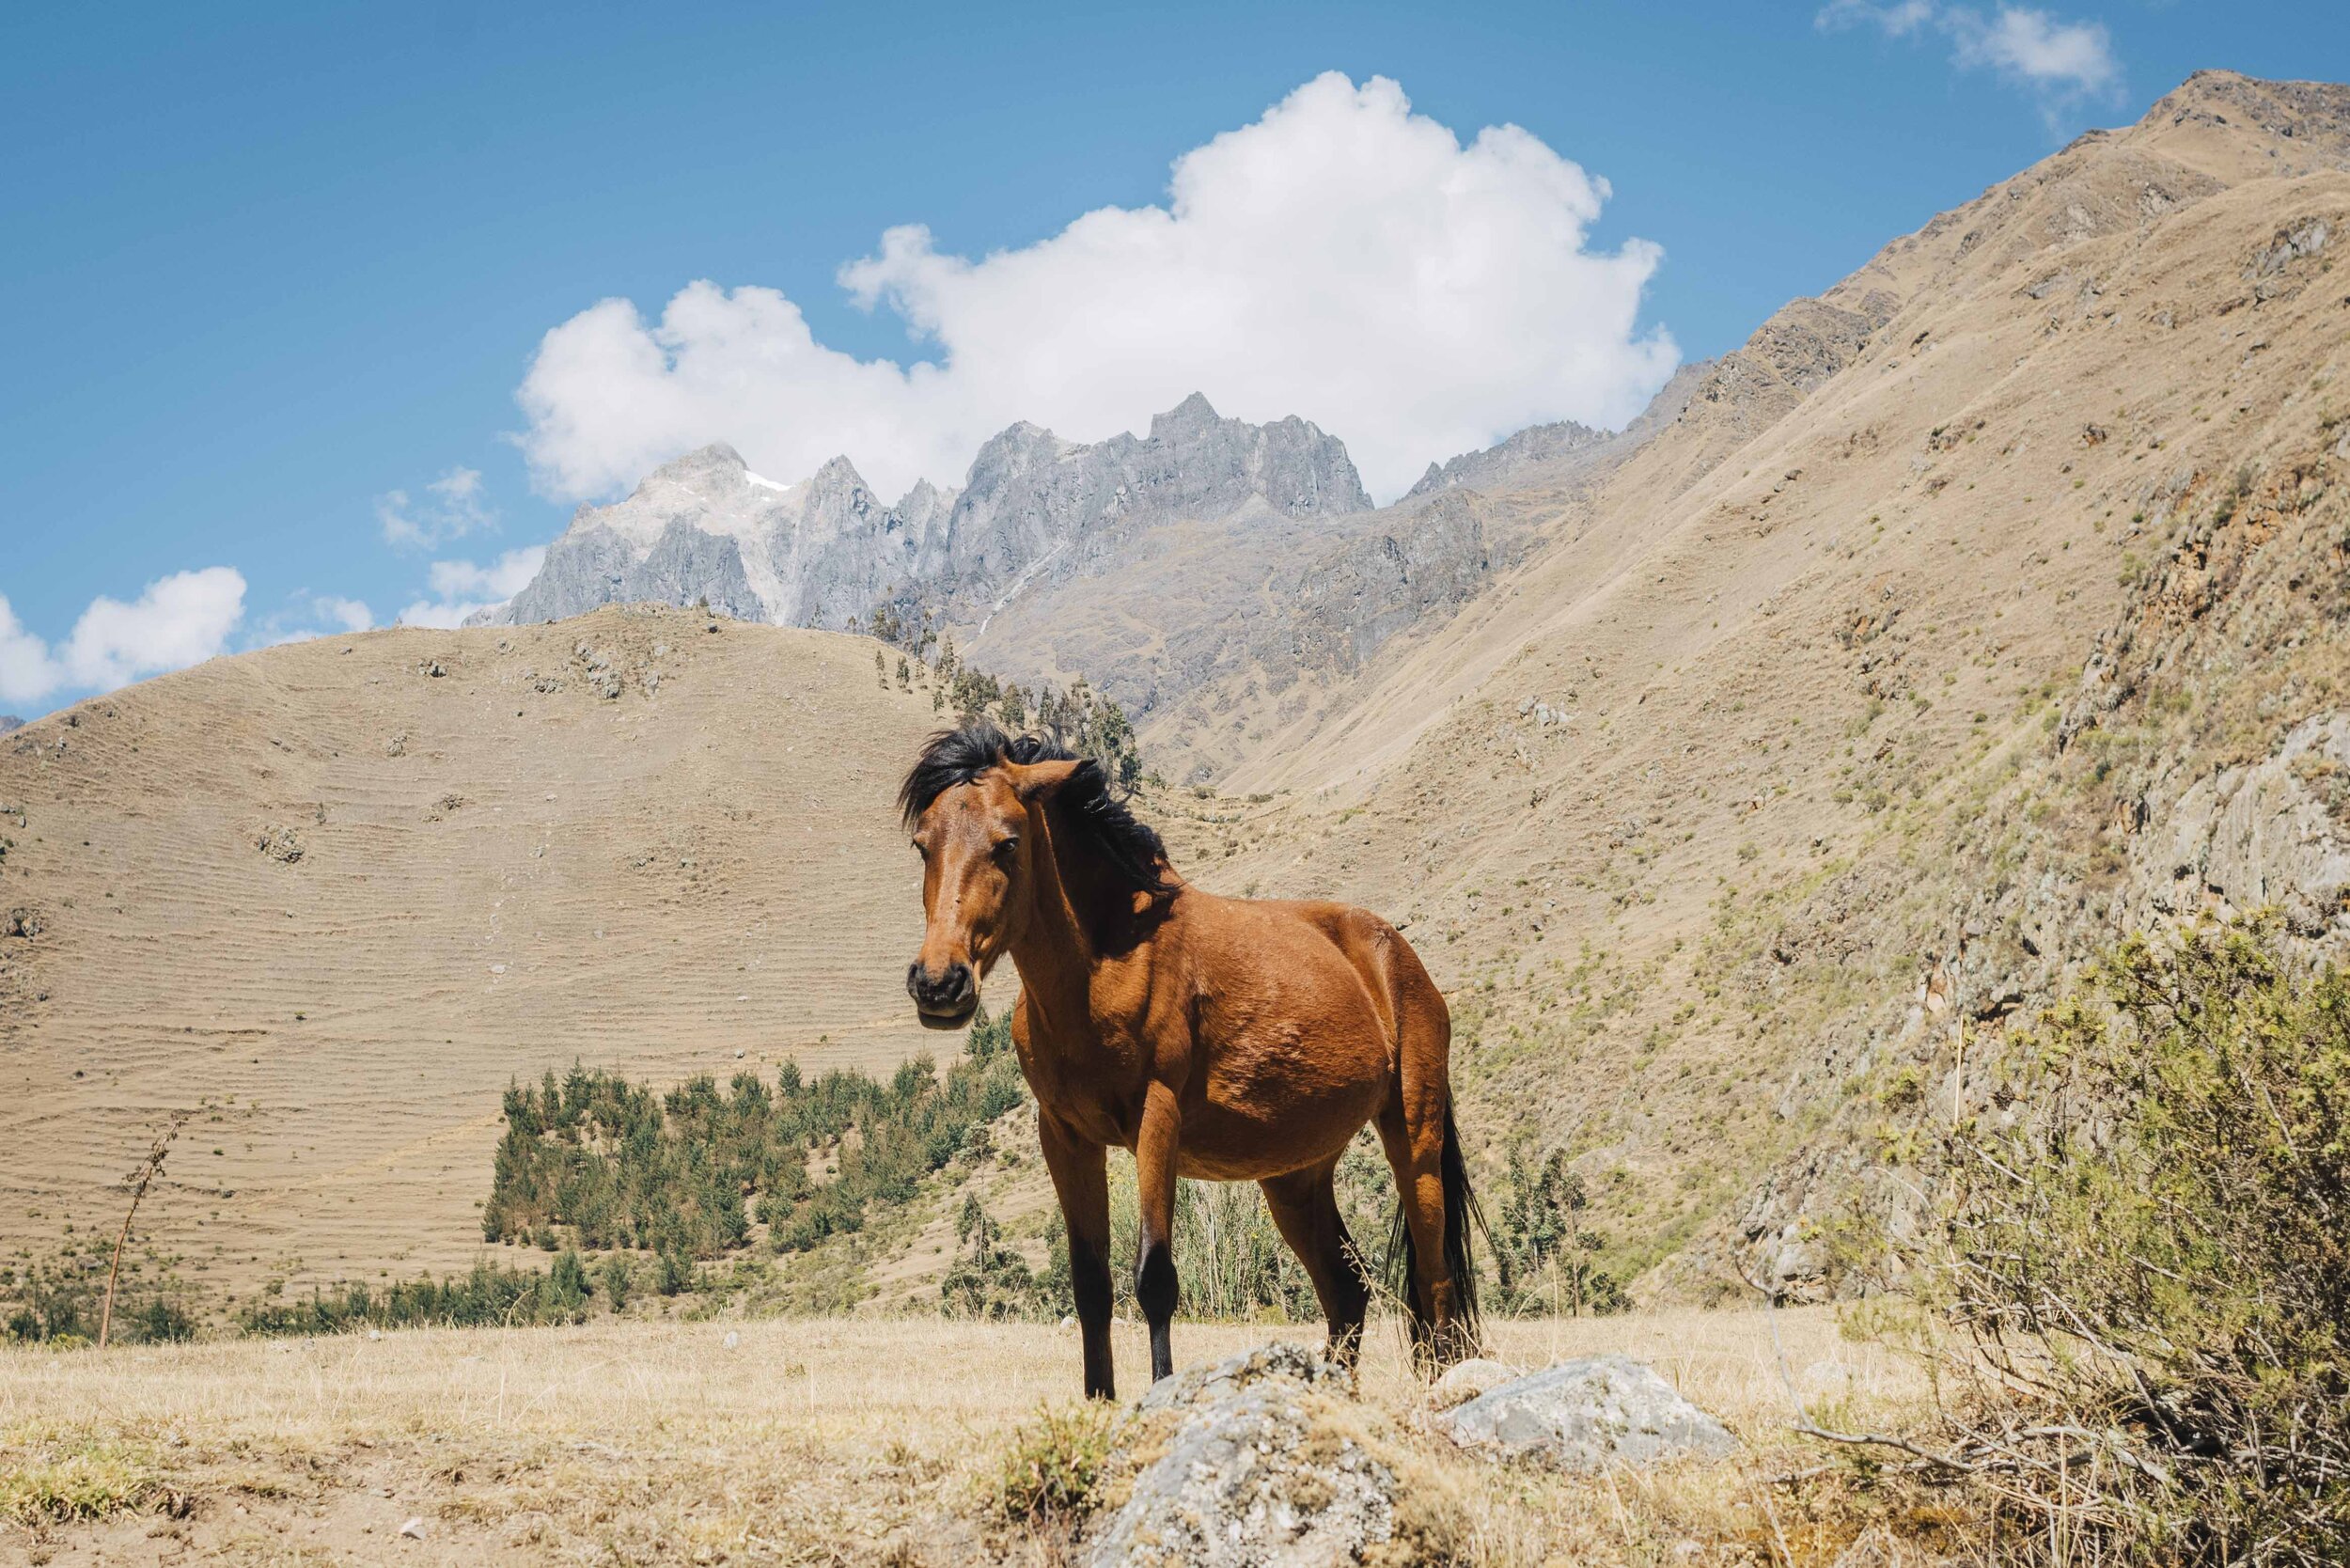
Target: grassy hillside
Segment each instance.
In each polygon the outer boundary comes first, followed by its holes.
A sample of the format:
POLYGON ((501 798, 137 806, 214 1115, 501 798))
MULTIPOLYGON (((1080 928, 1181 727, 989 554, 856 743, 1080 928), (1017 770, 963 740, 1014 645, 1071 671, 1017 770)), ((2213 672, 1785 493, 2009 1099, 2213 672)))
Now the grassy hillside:
POLYGON ((1951 1020, 1991 1029, 2051 989, 2074 958, 2178 905, 2174 882, 2240 904, 2298 895, 2330 941, 2335 822, 2322 808, 2334 745, 2289 739, 2339 706, 2337 602, 2350 490, 2350 288, 2334 263, 2350 214, 2350 91, 2206 73, 2126 131, 2093 134, 1897 243, 1821 298, 1784 309, 1585 505, 1561 510, 1529 560, 1443 629, 1394 651, 1351 712, 1266 749, 1230 776, 1233 856, 1206 873, 1218 886, 1335 893, 1397 917, 1453 996, 1473 1137, 1486 1155, 1564 1149, 1589 1182, 1615 1265, 1700 1296, 1739 1289, 1732 1262, 1806 1291, 1832 1284, 1831 1195, 1871 1181, 1876 1107, 1946 1104, 1960 1048, 1951 1020), (2249 796, 2227 766, 2296 776, 2249 796))
POLYGON ((919 893, 889 802, 904 760, 936 720, 930 693, 878 683, 869 640, 666 613, 608 611, 554 627, 367 633, 226 659, 61 711, 0 741, 0 914, 16 933, 0 942, 0 1245, 12 1253, 120 1222, 116 1183, 171 1113, 194 1113, 140 1225, 197 1283, 226 1291, 463 1267, 481 1245, 480 1201, 505 1088, 582 1061, 669 1083, 701 1073, 862 1065, 883 1072, 937 1041, 913 1026, 899 978, 919 933, 919 893))

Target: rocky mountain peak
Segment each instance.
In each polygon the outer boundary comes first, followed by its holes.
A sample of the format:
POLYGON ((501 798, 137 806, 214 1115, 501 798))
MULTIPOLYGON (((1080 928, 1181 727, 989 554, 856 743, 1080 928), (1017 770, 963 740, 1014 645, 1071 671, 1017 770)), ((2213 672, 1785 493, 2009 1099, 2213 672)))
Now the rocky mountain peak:
POLYGON ((2337 149, 2350 130, 2350 86, 2326 82, 2262 80, 2226 70, 2200 70, 2153 105, 2138 124, 2141 130, 2199 120, 2220 126, 2232 124, 2306 146, 2333 143, 2337 149))
POLYGON ((654 469, 638 487, 640 494, 647 485, 658 483, 690 483, 697 479, 710 477, 737 478, 747 472, 747 463, 735 448, 724 442, 715 442, 686 453, 654 469))
POLYGON ((1219 422, 1219 416, 1202 393, 1194 391, 1174 408, 1152 417, 1150 438, 1154 441, 1179 441, 1188 434, 1203 431, 1219 422))
POLYGON ((0 734, 4 734, 23 727, 24 722, 22 718, 12 714, 0 713, 0 734))
POLYGON ((1433 463, 1405 496, 1409 499, 1457 486, 1488 488, 1511 479, 1530 469, 1593 449, 1608 442, 1610 434, 1571 420, 1528 427, 1490 448, 1459 455, 1443 463, 1433 463))

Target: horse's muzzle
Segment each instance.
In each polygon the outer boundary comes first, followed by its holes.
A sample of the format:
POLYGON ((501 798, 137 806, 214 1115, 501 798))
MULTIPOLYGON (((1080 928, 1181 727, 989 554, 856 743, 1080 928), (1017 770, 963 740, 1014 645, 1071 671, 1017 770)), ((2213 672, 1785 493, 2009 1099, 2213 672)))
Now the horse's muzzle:
POLYGON ((906 987, 916 1007, 920 1021, 929 1027, 960 1028, 975 1012, 979 1000, 975 976, 969 964, 957 961, 934 972, 918 960, 909 966, 906 987))

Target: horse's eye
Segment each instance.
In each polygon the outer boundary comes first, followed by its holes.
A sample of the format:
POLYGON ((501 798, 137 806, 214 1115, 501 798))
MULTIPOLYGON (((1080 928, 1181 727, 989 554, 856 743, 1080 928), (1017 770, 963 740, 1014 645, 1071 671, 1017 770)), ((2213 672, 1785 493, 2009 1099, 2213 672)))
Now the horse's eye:
POLYGON ((910 843, 912 848, 918 857, 925 856, 927 853, 925 848, 919 841, 910 843))
POLYGON ((999 862, 1009 861, 1016 851, 1020 839, 1015 836, 1007 838, 994 846, 993 854, 999 862))

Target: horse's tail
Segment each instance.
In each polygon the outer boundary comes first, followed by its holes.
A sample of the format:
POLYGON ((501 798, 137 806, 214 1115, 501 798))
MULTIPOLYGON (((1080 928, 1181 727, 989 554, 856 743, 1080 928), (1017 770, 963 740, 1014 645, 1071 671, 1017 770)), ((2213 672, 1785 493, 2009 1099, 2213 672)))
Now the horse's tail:
POLYGON ((1405 1303, 1410 1314, 1410 1332, 1416 1353, 1442 1363, 1471 1353, 1480 1341, 1479 1300, 1472 1232, 1487 1229, 1471 1185, 1448 1090, 1439 1168, 1443 1194, 1445 1265, 1454 1288, 1456 1344, 1438 1345, 1433 1306, 1418 1290, 1416 1250, 1400 1193, 1382 1270, 1388 1292, 1405 1303))

